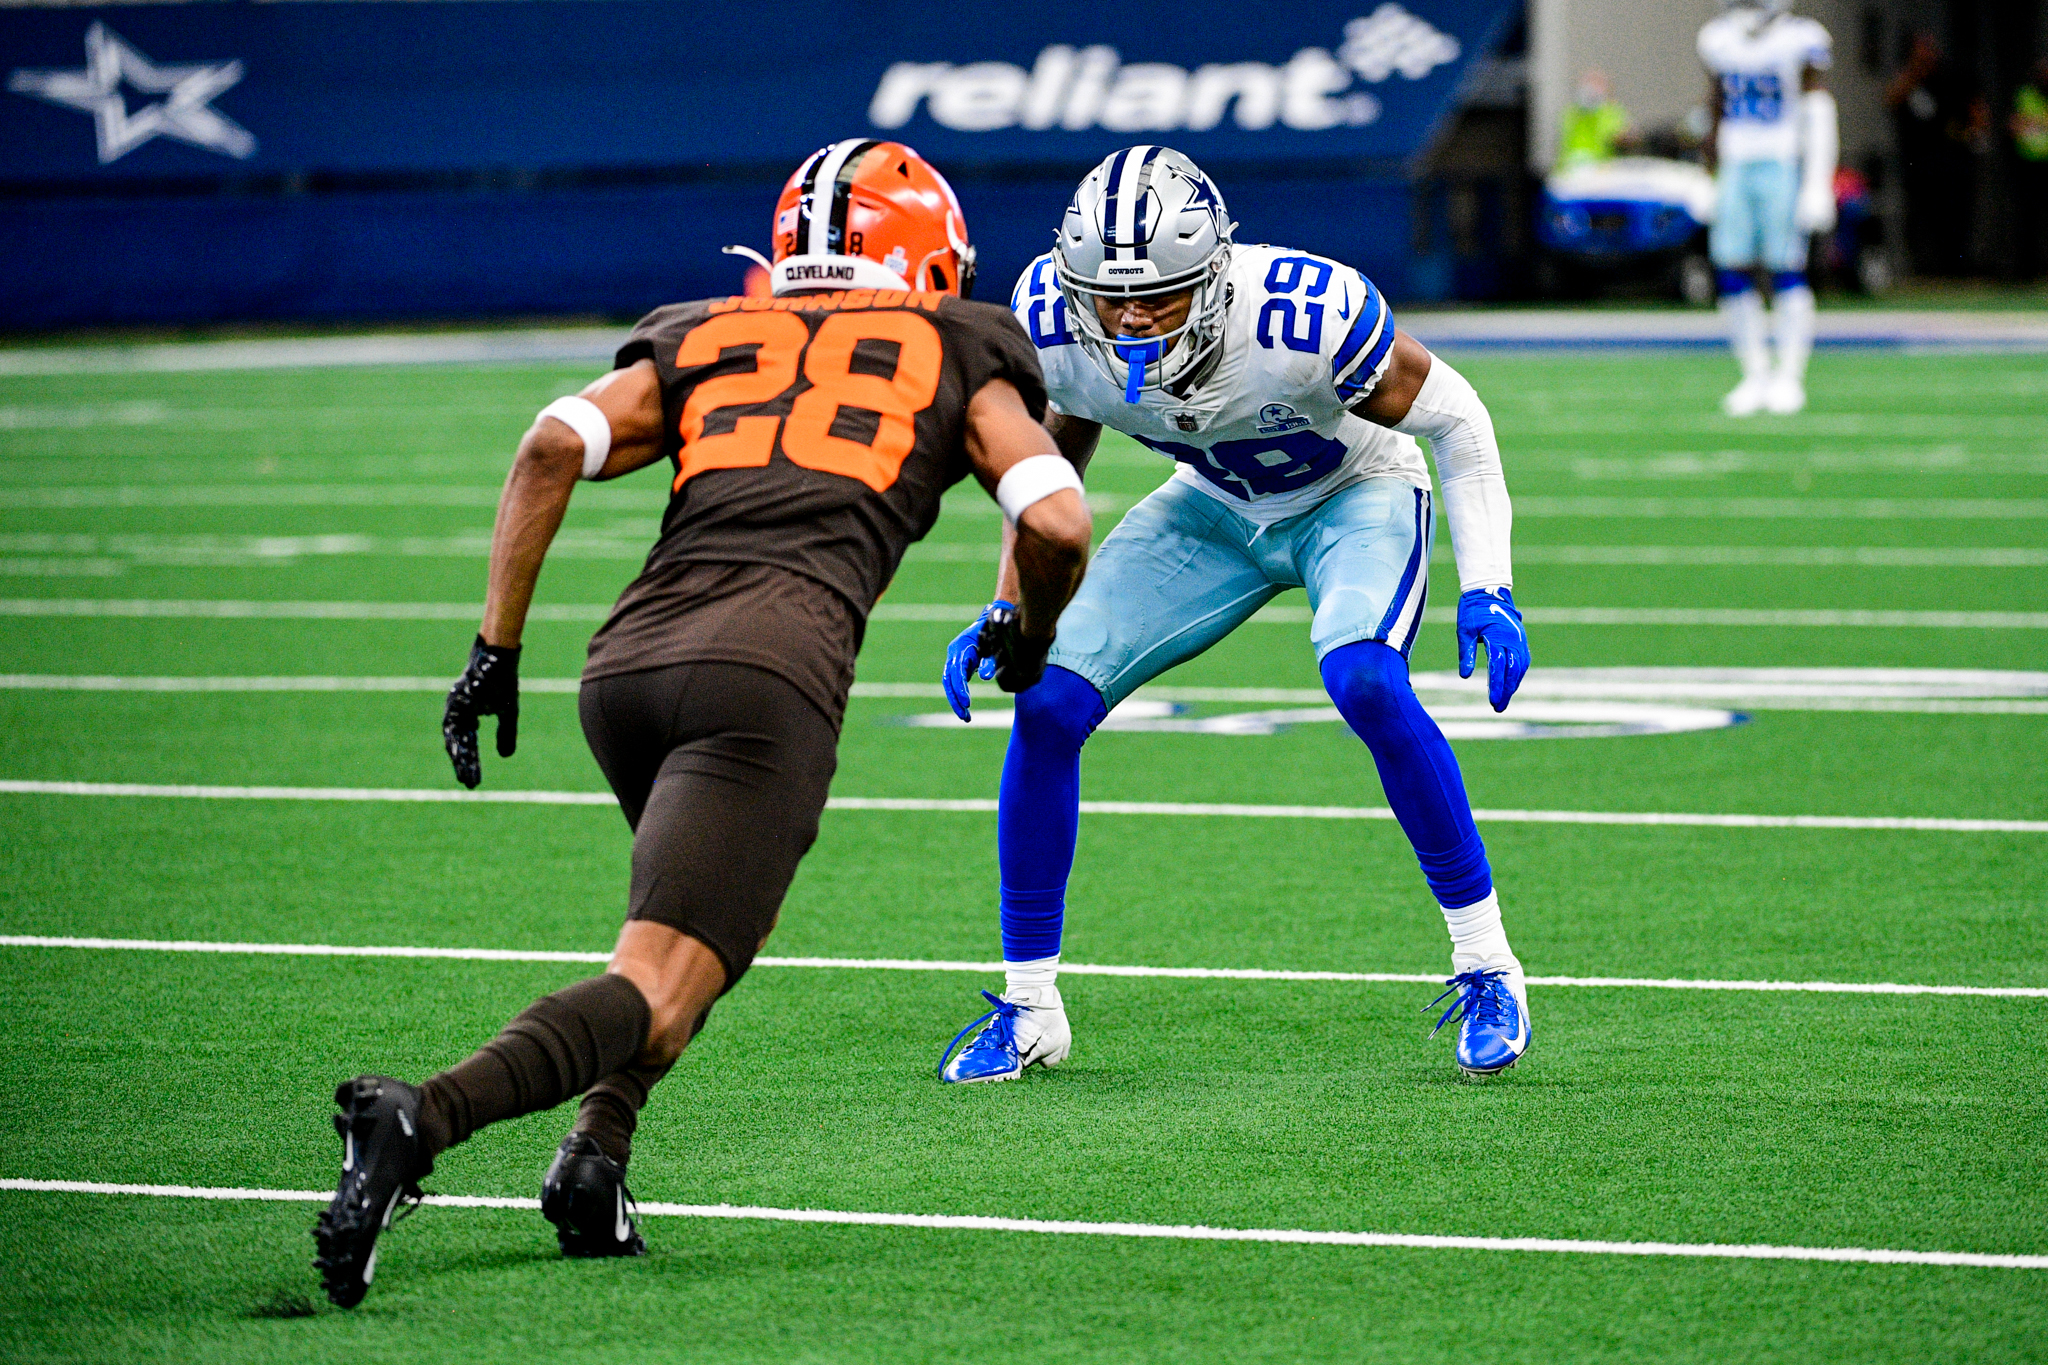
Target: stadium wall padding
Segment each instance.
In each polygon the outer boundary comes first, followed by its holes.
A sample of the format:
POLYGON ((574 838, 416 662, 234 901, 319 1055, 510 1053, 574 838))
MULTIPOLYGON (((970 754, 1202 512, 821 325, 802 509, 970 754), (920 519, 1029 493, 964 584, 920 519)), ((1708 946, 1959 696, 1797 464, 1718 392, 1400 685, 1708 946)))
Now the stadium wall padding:
MULTIPOLYGON (((635 189, 510 192, 407 192, 248 196, 209 194, 114 200, 0 201, 0 316, 12 328, 53 328, 103 324, 176 325, 222 320, 419 318, 567 314, 637 315, 662 302, 734 292, 742 286, 743 263, 718 249, 729 242, 765 247, 775 183, 720 183, 635 189)), ((1440 295, 1449 285, 1436 273, 1409 268, 1409 186, 1402 180, 1241 178, 1223 188, 1243 241, 1275 240, 1355 263, 1398 300, 1440 295)), ((961 197, 983 262, 976 297, 1004 300, 1023 265, 1045 248, 1072 192, 1071 180, 962 186, 961 197)))
POLYGON ((102 324, 636 312, 658 301, 731 289, 742 273, 722 244, 765 246, 771 202, 786 171, 819 144, 860 134, 909 141, 955 179, 985 263, 983 297, 998 297, 1048 239, 1080 173, 1117 146, 1159 141, 1193 154, 1218 179, 1245 241, 1274 240, 1345 257, 1397 294, 1443 293, 1444 270, 1408 269, 1413 212, 1408 174, 1453 107, 1463 78, 1520 0, 1306 0, 1257 15, 1216 0, 1135 0, 1086 12, 985 6, 963 23, 901 0, 862 6, 863 42, 846 42, 843 5, 795 0, 747 19, 676 0, 483 0, 395 5, 362 0, 292 6, 220 0, 215 3, 0 9, 0 328, 23 329, 102 324))

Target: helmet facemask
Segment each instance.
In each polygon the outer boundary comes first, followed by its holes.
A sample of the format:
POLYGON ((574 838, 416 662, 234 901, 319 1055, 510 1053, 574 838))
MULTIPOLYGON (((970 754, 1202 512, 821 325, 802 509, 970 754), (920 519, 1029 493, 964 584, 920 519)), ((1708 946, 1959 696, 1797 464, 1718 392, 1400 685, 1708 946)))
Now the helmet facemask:
POLYGON ((1069 269, 1064 252, 1055 248, 1056 276, 1067 304, 1068 326, 1092 362, 1134 402, 1140 393, 1164 391, 1176 382, 1195 374, 1221 343, 1228 295, 1225 283, 1230 249, 1226 240, 1192 278, 1139 282, 1124 286, 1106 285, 1080 278, 1069 269), (1140 338, 1111 336, 1102 325, 1095 303, 1099 298, 1115 302, 1178 292, 1192 288, 1187 320, 1172 330, 1140 338), (1133 384, 1133 367, 1141 371, 1133 384))

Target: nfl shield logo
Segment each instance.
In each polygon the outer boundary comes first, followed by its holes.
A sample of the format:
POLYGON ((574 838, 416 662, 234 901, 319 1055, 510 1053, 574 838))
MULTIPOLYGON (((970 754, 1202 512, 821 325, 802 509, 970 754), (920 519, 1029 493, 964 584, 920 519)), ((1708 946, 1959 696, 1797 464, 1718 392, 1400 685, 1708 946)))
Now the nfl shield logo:
POLYGON ((1197 430, 1199 425, 1198 414, 1191 412, 1182 411, 1171 414, 1172 419, 1177 429, 1183 432, 1193 432, 1197 430))

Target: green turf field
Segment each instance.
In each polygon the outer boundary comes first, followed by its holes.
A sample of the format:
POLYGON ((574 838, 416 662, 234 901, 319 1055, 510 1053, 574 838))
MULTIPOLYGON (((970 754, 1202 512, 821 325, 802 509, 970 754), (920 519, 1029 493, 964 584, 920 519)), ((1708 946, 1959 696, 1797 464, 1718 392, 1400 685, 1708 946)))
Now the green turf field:
MULTIPOLYGON (((994 974, 762 965, 728 1000, 647 1111, 632 1170, 642 1202, 1256 1229, 2048 1255, 2048 997, 1535 986, 1535 1045, 1521 1067, 1487 1086, 1457 1080, 1447 1037, 1423 1043, 1425 983, 1068 975, 1074 1057, 1019 1084, 941 1089, 932 1068, 994 974)), ((328 1307, 308 1266, 315 1204, 0 1189, 0 1356, 10 1360, 2011 1360, 2048 1358, 2048 1269, 1228 1242, 655 1216, 644 1261, 564 1263, 537 1212, 430 1206, 387 1237, 372 1296, 352 1314, 328 1307)), ((453 678, 472 634, 496 485, 532 411, 590 376, 565 366, 426 367, 0 378, 0 781, 449 790, 434 691, 113 691, 106 678, 453 678), (454 605, 449 619, 311 619, 291 603, 454 605)), ((1538 669, 2048 670, 2048 367, 2040 357, 1834 354, 1816 360, 1804 417, 1730 422, 1716 412, 1731 369, 1721 355, 1459 356, 1495 413, 1518 506, 1518 579, 1538 669)), ((361 1069, 418 1077, 461 1057, 530 1000, 594 969, 577 963, 0 947, 0 1179, 308 1191, 333 1184, 332 1085, 361 1069)), ((603 806, 0 794, 0 935, 602 952, 623 912, 628 832, 603 806)), ((1536 976, 2048 988, 2048 831, 1482 822, 1517 949, 1536 976)), ((2034 701, 1880 710, 1843 695, 1687 733, 1457 743, 1475 806, 1496 810, 2048 821, 2048 707, 2034 701)), ((1387 821, 1125 813, 1084 817, 1065 951, 1069 963, 1407 974, 1445 968, 1442 924, 1396 827, 1387 821)), ((832 811, 767 951, 790 958, 995 959, 993 818, 984 811, 832 811)), ((902 570, 867 638, 834 797, 993 798, 1005 734, 899 723, 936 710, 939 654, 991 587, 995 509, 966 488, 902 570)), ((1306 721, 1267 735, 1104 731, 1083 765, 1087 800, 1374 807, 1382 800, 1367 754, 1340 725, 1306 721)), ((572 679, 590 632, 651 541, 664 491, 654 472, 579 493, 527 638, 526 678, 572 679)), ((1163 683, 1216 690, 1181 714, 1199 721, 1270 704, 1227 689, 1316 689, 1316 667, 1296 594, 1163 683)), ((485 757, 487 789, 601 793, 567 692, 529 692, 517 758, 485 757)), ((533 1197, 568 1110, 498 1127, 445 1157, 429 1188, 448 1195, 533 1197)), ((1102 533, 1167 467, 1119 440, 1089 474, 1102 533)), ((1414 649, 1417 672, 1453 667, 1452 630, 1434 617, 1414 649)), ((1455 600, 1455 568, 1438 544, 1436 612, 1455 600)))

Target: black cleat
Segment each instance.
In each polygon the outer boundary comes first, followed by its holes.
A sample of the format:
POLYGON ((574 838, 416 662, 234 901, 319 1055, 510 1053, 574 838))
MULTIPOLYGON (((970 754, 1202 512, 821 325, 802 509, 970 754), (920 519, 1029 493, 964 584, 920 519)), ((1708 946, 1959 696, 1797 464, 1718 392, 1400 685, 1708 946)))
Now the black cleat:
POLYGON ((565 1138, 544 1178, 541 1199, 542 1213, 556 1227, 559 1245, 565 1257, 640 1256, 646 1254, 645 1244, 637 1229, 637 1207, 625 1183, 625 1169, 606 1155, 593 1137, 574 1131, 565 1138))
POLYGON ((417 1133, 421 1094, 415 1087, 388 1077, 365 1075, 337 1087, 335 1099, 342 1112, 333 1121, 344 1142, 344 1161, 335 1196, 313 1230, 319 1255, 313 1263, 320 1272, 328 1299, 342 1308, 352 1308, 365 1297, 374 1275, 377 1237, 398 1216, 401 1205, 416 1206, 422 1196, 417 1181, 432 1168, 429 1161, 422 1170, 417 1133))

